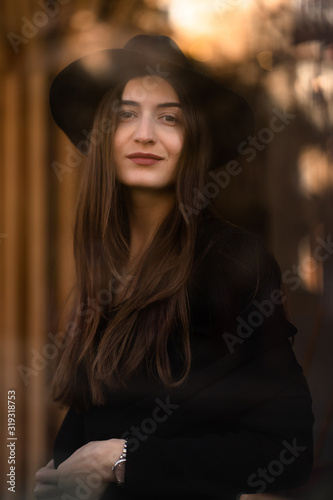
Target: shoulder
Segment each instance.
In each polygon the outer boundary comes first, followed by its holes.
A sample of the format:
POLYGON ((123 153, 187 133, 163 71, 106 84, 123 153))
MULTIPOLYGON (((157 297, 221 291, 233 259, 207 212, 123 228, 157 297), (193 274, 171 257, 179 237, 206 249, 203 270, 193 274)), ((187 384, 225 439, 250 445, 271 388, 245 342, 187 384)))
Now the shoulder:
POLYGON ((273 253, 264 240, 256 233, 240 227, 215 216, 208 216, 199 227, 195 256, 197 268, 202 266, 210 268, 218 275, 222 272, 226 277, 232 275, 234 282, 237 282, 238 275, 244 284, 249 279, 260 278, 261 281, 269 280, 280 281, 281 277, 280 267, 273 253))
POLYGON ((199 227, 198 234, 198 244, 207 251, 236 251, 245 247, 250 251, 259 249, 260 246, 267 252, 269 251, 267 246, 259 235, 251 231, 236 225, 217 216, 210 215, 203 219, 199 227))
POLYGON ((256 330, 268 332, 278 331, 277 337, 282 338, 295 334, 295 328, 290 326, 286 315, 287 311, 285 302, 286 298, 283 292, 280 267, 272 252, 262 238, 254 232, 241 228, 217 218, 209 218, 204 226, 200 227, 197 243, 195 264, 191 278, 189 290, 195 318, 204 308, 213 332, 235 332, 239 328, 240 321, 248 323, 257 320, 256 330))

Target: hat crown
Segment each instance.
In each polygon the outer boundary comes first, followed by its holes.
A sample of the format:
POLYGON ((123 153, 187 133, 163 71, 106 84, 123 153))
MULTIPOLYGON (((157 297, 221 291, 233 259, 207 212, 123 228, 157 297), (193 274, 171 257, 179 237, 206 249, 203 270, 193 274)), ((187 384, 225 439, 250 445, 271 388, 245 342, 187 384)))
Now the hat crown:
POLYGON ((254 118, 250 107, 244 99, 227 89, 198 68, 196 63, 186 57, 175 42, 166 35, 136 35, 126 43, 123 49, 105 49, 83 57, 71 63, 58 74, 52 83, 50 91, 50 106, 55 121, 80 151, 87 154, 87 131, 92 131, 97 108, 104 95, 117 86, 139 75, 162 75, 172 75, 172 84, 182 86, 184 92, 189 92, 189 99, 198 103, 205 116, 209 133, 212 139, 213 154, 210 163, 210 168, 216 168, 239 154, 239 146, 254 130, 254 118))
POLYGON ((176 43, 169 37, 162 35, 137 35, 131 39, 125 44, 124 49, 133 52, 137 52, 149 57, 159 58, 170 62, 182 65, 191 66, 188 60, 176 43))

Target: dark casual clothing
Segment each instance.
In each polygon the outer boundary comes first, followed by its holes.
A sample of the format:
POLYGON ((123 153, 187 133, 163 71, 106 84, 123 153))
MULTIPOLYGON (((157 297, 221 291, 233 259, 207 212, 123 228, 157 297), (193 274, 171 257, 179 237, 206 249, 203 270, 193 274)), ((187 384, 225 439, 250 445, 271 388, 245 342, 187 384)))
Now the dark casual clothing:
MULTIPOLYGON (((197 241, 195 261, 188 286, 190 313, 190 336, 192 355, 191 373, 182 388, 167 391, 155 384, 138 377, 126 388, 111 393, 107 405, 79 413, 70 408, 57 435, 54 450, 56 466, 87 442, 112 438, 128 438, 128 452, 124 487, 120 488, 114 483, 110 484, 102 499, 161 499, 236 500, 241 494, 288 490, 304 484, 309 476, 312 465, 312 435, 313 417, 308 387, 300 366, 294 356, 290 340, 296 333, 296 329, 287 319, 284 307, 285 296, 281 290, 281 274, 278 264, 259 237, 252 233, 211 217, 200 230, 197 241)), ((176 370, 178 361, 175 351, 173 364, 176 370)))

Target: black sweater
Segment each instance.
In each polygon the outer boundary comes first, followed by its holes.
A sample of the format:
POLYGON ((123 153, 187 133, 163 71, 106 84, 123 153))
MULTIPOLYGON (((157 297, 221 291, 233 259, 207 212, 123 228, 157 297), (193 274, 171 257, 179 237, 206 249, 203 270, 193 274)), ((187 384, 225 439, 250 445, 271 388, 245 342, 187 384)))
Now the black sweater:
POLYGON ((190 333, 192 356, 191 372, 185 386, 168 392, 139 380, 133 381, 126 390, 115 391, 105 406, 78 413, 70 408, 55 440, 54 456, 56 466, 88 441, 127 437, 128 441, 125 485, 122 489, 111 483, 102 499, 145 499, 237 500, 242 493, 254 493, 289 490, 305 483, 311 471, 312 463, 312 434, 313 418, 310 395, 306 381, 292 351, 290 340, 296 333, 296 329, 286 318, 284 293, 281 289, 281 274, 277 262, 259 238, 252 233, 212 218, 200 230, 197 242, 195 263, 188 286, 191 324, 190 333))

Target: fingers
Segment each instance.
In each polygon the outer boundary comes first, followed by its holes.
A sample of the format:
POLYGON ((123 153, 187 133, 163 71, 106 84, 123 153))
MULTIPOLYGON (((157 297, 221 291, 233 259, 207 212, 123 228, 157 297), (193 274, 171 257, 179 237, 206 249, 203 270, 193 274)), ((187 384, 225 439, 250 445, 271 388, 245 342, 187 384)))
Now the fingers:
POLYGON ((54 485, 46 484, 38 482, 35 487, 34 492, 35 498, 38 500, 61 500, 61 496, 62 492, 54 485))
POLYGON ((54 467, 54 460, 50 460, 46 466, 38 470, 36 474, 35 473, 35 478, 36 482, 37 482, 56 485, 58 484, 58 472, 54 467))
POLYGON ((54 467, 54 461, 53 459, 48 462, 46 466, 42 468, 35 474, 36 484, 34 491, 35 497, 38 500, 61 500, 61 495, 62 493, 58 487, 58 471, 54 467))

